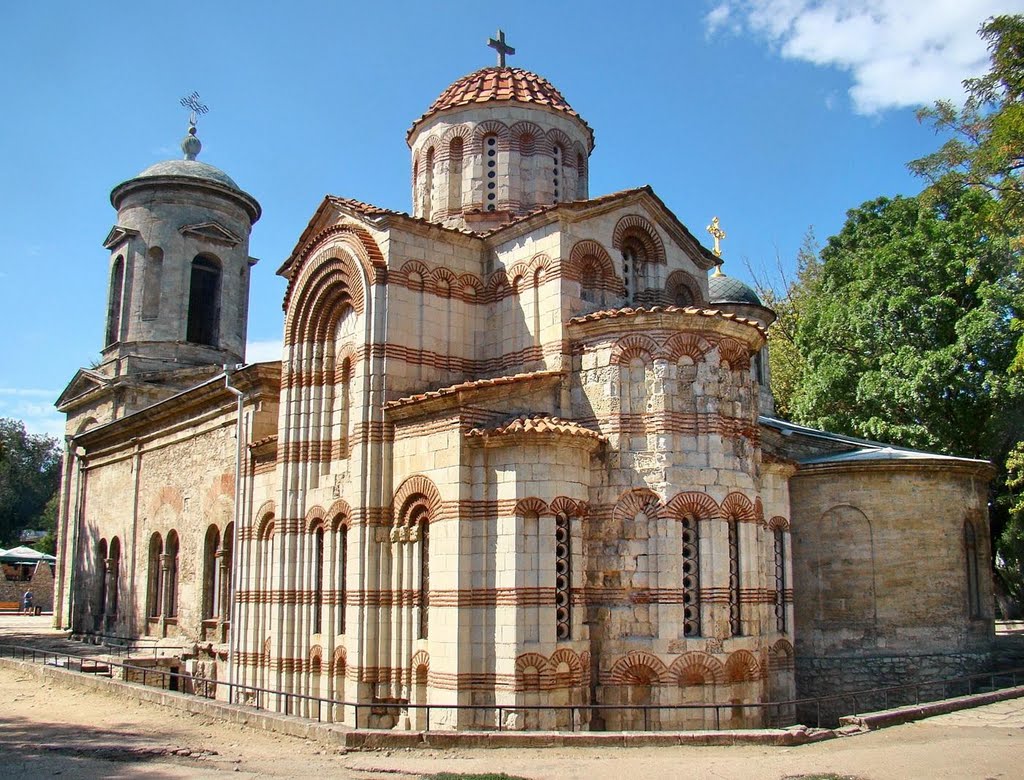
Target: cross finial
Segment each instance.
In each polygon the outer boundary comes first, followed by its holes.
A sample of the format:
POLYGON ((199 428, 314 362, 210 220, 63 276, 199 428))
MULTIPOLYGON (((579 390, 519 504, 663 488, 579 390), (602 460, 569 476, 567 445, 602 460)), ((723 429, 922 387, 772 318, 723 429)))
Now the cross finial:
POLYGON ((720 226, 718 217, 714 216, 710 225, 707 226, 706 230, 714 238, 714 246, 713 253, 719 261, 716 267, 714 274, 716 276, 722 275, 721 268, 722 263, 721 258, 722 255, 720 245, 720 241, 726 238, 726 233, 720 226))
POLYGON ((180 105, 186 108, 190 109, 189 125, 195 128, 198 115, 203 115, 209 111, 208 107, 200 101, 199 93, 194 91, 191 94, 180 99, 180 105))
POLYGON ((499 28, 496 38, 490 38, 487 45, 497 51, 498 55, 498 67, 506 67, 506 55, 515 55, 516 49, 506 44, 505 39, 505 33, 499 28))

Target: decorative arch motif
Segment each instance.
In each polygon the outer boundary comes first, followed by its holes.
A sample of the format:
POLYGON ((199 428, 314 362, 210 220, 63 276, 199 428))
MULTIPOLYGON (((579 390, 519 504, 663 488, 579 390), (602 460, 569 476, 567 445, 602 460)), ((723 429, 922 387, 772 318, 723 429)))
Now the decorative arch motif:
POLYGON ((635 517, 638 513, 643 512, 651 519, 661 516, 661 503, 657 494, 647 488, 635 488, 625 492, 620 496, 613 509, 612 516, 616 522, 621 522, 635 517))
POLYGON ((730 338, 723 338, 719 343, 719 348, 720 360, 728 365, 731 370, 738 371, 745 371, 750 369, 750 356, 746 348, 736 341, 730 338))
POLYGON ((330 673, 334 676, 344 676, 347 665, 347 648, 342 645, 336 647, 332 655, 330 666, 330 673))
POLYGON ((272 518, 275 513, 275 504, 274 500, 267 500, 262 503, 253 515, 257 520, 257 528, 269 514, 272 518))
POLYGON ((720 661, 707 653, 699 652, 687 652, 675 659, 669 668, 669 674, 673 682, 680 687, 697 685, 720 684, 724 683, 727 677, 725 668, 720 661))
POLYGON ((610 365, 627 364, 635 358, 639 357, 646 363, 652 362, 659 347, 652 337, 641 334, 630 334, 619 339, 612 348, 610 359, 610 365))
POLYGON ((773 531, 775 530, 790 531, 790 522, 787 518, 780 516, 773 516, 768 522, 768 529, 773 531))
POLYGON ((685 356, 690 358, 695 363, 701 362, 712 347, 706 340, 694 334, 688 333, 680 333, 672 336, 662 345, 661 353, 668 359, 674 362, 685 356))
POLYGON ((327 243, 329 239, 335 239, 331 246, 323 246, 324 251, 329 251, 336 244, 346 248, 360 265, 369 284, 377 283, 383 274, 387 273, 386 263, 382 252, 368 231, 361 227, 349 224, 339 224, 325 229, 312 238, 298 254, 294 267, 289 271, 289 282, 284 298, 283 308, 287 313, 295 289, 305 284, 300 284, 301 277, 308 273, 309 259, 315 249, 327 243))
POLYGON ((440 495, 434 483, 425 476, 417 474, 409 477, 396 490, 392 504, 396 523, 404 523, 409 520, 410 510, 415 503, 422 501, 428 510, 430 521, 435 520, 441 508, 442 503, 440 495))
POLYGON ((772 655, 783 655, 789 657, 791 660, 794 656, 794 649, 792 644, 785 638, 780 638, 771 646, 770 651, 772 655))
POLYGON ((721 503, 721 516, 726 519, 731 518, 743 521, 752 521, 756 520, 756 516, 754 506, 746 496, 738 492, 730 492, 721 503))
POLYGON ((562 514, 571 517, 580 516, 580 502, 563 496, 559 496, 552 500, 550 507, 550 512, 555 515, 562 514))
POLYGON ((567 664, 570 676, 567 684, 575 686, 582 684, 584 677, 584 671, 580 657, 575 652, 568 648, 559 648, 550 657, 548 662, 552 676, 557 688, 558 678, 558 667, 563 663, 567 664))
POLYGON ((705 303, 698 283, 690 274, 680 268, 670 273, 666 281, 665 290, 668 304, 674 306, 681 305, 677 300, 681 292, 688 294, 689 302, 683 305, 687 306, 700 307, 705 303))
POLYGON ((473 136, 472 126, 464 124, 458 124, 450 127, 444 132, 440 139, 440 143, 443 150, 442 155, 442 159, 447 159, 448 150, 450 146, 451 141, 457 138, 463 139, 464 144, 464 152, 468 148, 473 136))
POLYGON ((325 516, 330 522, 330 531, 336 531, 342 527, 351 528, 352 520, 352 515, 351 510, 347 502, 341 498, 332 503, 330 507, 326 510, 325 516))
POLYGON ((309 657, 309 664, 311 669, 316 667, 322 665, 323 655, 323 650, 321 645, 314 645, 310 648, 309 657))
POLYGON ((687 516, 691 516, 699 520, 706 520, 718 518, 720 514, 719 506, 711 496, 706 493, 698 491, 687 491, 676 494, 665 506, 665 515, 674 519, 679 520, 687 516))
POLYGON ((543 129, 535 123, 527 121, 518 121, 510 127, 510 134, 514 148, 521 154, 526 155, 536 154, 544 149, 538 149, 538 145, 543 146, 542 142, 545 136, 543 129), (531 139, 524 144, 524 137, 531 139))
POLYGON ((572 141, 568 135, 562 130, 556 128, 548 131, 547 136, 549 147, 551 150, 557 145, 561 147, 563 154, 563 166, 572 168, 576 168, 575 155, 570 153, 574 151, 574 146, 572 141))
POLYGON ((584 279, 585 272, 590 271, 599 287, 615 291, 619 290, 620 285, 615 273, 613 262, 608 252, 599 242, 585 238, 575 243, 570 251, 566 277, 581 283, 584 279))
POLYGON ((548 660, 543 655, 533 652, 528 652, 517 657, 515 663, 515 688, 520 691, 531 690, 540 690, 547 686, 549 675, 548 660), (530 679, 534 676, 527 674, 532 669, 536 670, 536 678, 530 679))
POLYGON ((649 653, 641 651, 633 651, 616 661, 609 673, 610 681, 614 684, 663 684, 669 679, 668 669, 660 659, 649 653))
POLYGON ((307 510, 304 520, 305 533, 314 533, 316 530, 325 530, 325 524, 326 512, 321 506, 317 505, 307 510))
POLYGON ((535 515, 540 516, 549 514, 548 505, 542 499, 535 497, 522 498, 517 502, 513 513, 518 516, 535 515))
POLYGON ((424 650, 419 650, 411 658, 409 668, 414 676, 420 668, 426 668, 429 672, 430 664, 430 658, 429 653, 424 650))
POLYGON ((473 130, 472 147, 473 154, 483 154, 483 139, 491 134, 497 136, 497 146, 499 151, 507 151, 511 148, 509 127, 505 124, 496 120, 488 120, 478 124, 473 130))
POLYGON ((272 510, 262 516, 257 527, 257 539, 260 541, 266 541, 272 537, 275 529, 275 516, 272 510))
POLYGON ((732 683, 739 682, 755 681, 761 678, 761 667, 757 659, 750 651, 741 649, 730 654, 725 665, 727 680, 732 683))
POLYGON ((332 336, 337 320, 347 305, 360 314, 364 307, 364 294, 362 277, 351 256, 337 257, 338 252, 332 246, 319 254, 302 270, 293 295, 286 303, 285 346, 306 342, 321 342, 332 336))
POLYGON ((642 216, 633 214, 622 217, 616 225, 613 232, 612 245, 617 251, 622 251, 624 244, 628 238, 633 238, 639 241, 644 247, 648 262, 667 263, 664 244, 658 232, 652 223, 642 216))

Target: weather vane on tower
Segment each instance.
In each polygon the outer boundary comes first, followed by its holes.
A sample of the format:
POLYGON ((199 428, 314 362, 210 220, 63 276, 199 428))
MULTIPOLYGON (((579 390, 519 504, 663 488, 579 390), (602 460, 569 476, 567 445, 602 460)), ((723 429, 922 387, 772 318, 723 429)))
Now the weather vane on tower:
POLYGON ((182 142, 181 147, 185 155, 185 160, 195 160, 202 146, 196 135, 196 125, 198 116, 208 113, 209 108, 201 102, 198 92, 194 91, 189 95, 180 99, 179 103, 190 111, 188 135, 182 142))
POLYGON ((490 38, 487 45, 497 51, 498 55, 498 67, 506 67, 506 55, 515 55, 516 49, 506 44, 504 31, 498 29, 496 38, 490 38))

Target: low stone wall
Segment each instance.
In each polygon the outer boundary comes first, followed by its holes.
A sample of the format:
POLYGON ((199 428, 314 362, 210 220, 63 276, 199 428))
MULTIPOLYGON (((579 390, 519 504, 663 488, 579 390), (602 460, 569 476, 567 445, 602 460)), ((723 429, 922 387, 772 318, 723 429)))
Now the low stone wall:
MULTIPOLYGON (((796 715, 799 722, 814 726, 819 724, 824 727, 835 726, 840 716, 856 712, 866 712, 915 703, 917 696, 914 690, 853 696, 853 692, 892 686, 920 684, 987 671, 991 668, 991 655, 987 653, 959 653, 955 654, 893 655, 879 655, 864 657, 797 657, 795 661, 796 684, 799 698, 811 698, 849 694, 837 699, 798 706, 796 715)), ((944 690, 942 685, 922 685, 920 694, 922 701, 969 693, 968 683, 948 685, 944 690)))

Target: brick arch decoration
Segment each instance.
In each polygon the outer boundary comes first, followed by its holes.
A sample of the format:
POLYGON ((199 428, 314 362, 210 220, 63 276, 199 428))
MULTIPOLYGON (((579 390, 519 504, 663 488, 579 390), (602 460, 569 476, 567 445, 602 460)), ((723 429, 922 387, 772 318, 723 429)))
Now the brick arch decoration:
POLYGON ((614 664, 609 673, 609 681, 614 684, 663 684, 669 680, 668 668, 658 657, 643 651, 633 651, 618 659, 614 664), (646 670, 651 674, 646 674, 641 670, 646 670))
POLYGON ((582 510, 586 503, 563 496, 559 496, 552 500, 550 507, 551 514, 556 515, 562 514, 568 517, 577 517, 582 516, 586 513, 582 510))
POLYGON ((665 284, 665 288, 668 304, 674 306, 677 293, 681 287, 685 288, 690 294, 692 301, 689 305, 693 307, 700 307, 704 305, 705 301, 698 282, 692 275, 681 269, 677 269, 669 274, 665 284))
POLYGON ((432 291, 440 297, 448 298, 457 290, 458 282, 458 277, 450 270, 444 267, 440 267, 433 270, 430 274, 430 279, 432 291))
POLYGON ((634 518, 638 512, 643 512, 651 519, 661 517, 662 509, 660 499, 654 491, 644 488, 636 488, 625 491, 618 499, 612 511, 612 516, 615 521, 620 523, 625 520, 634 518))
POLYGON ((750 355, 745 347, 733 339, 729 338, 723 338, 719 343, 719 353, 721 361, 728 364, 729 368, 734 371, 745 371, 750 369, 750 355))
POLYGON ((330 527, 331 531, 336 531, 343 527, 350 528, 352 524, 352 513, 349 504, 343 499, 339 499, 334 501, 326 511, 325 516, 330 523, 330 527))
POLYGON ((559 648, 550 657, 548 661, 553 683, 557 687, 557 683, 558 667, 563 663, 567 664, 569 671, 569 677, 568 684, 572 686, 577 686, 582 684, 584 679, 584 669, 580 657, 572 650, 568 648, 559 648))
POLYGON ((253 515, 257 520, 257 528, 263 520, 268 514, 272 517, 275 513, 275 503, 272 499, 263 502, 258 508, 253 515))
POLYGON ((403 264, 397 272, 392 275, 390 281, 407 287, 412 290, 421 291, 425 289, 427 280, 430 276, 430 270, 426 264, 418 260, 409 260, 403 264))
POLYGON ((740 682, 755 681, 761 678, 761 666, 755 656, 748 650, 741 649, 730 654, 725 665, 726 679, 731 683, 740 682))
POLYGON ((502 122, 495 120, 488 120, 478 124, 473 128, 472 147, 473 154, 483 154, 483 141, 485 137, 492 134, 497 136, 497 149, 500 151, 508 151, 511 146, 511 136, 509 127, 502 122))
POLYGON ((273 535, 275 527, 275 516, 272 505, 270 511, 261 516, 257 527, 256 538, 260 541, 266 541, 273 535))
POLYGON ((538 153, 538 145, 545 136, 543 129, 538 125, 532 122, 526 121, 518 121, 510 127, 510 132, 513 148, 523 155, 530 155, 538 153), (529 141, 528 148, 524 145, 523 141, 524 137, 528 137, 533 140, 529 141))
POLYGON ((301 273, 294 293, 287 303, 285 323, 285 346, 310 342, 321 342, 333 336, 335 326, 345 307, 349 306, 359 314, 364 311, 364 293, 362 276, 351 256, 336 256, 341 253, 332 247, 319 254, 301 273))
POLYGON ((407 672, 407 684, 412 685, 416 683, 421 671, 423 671, 424 681, 429 680, 430 661, 430 657, 428 652, 424 650, 419 650, 411 657, 409 666, 407 672))
POLYGON ((608 252, 599 242, 589 239, 585 239, 576 242, 570 251, 566 277, 578 282, 582 281, 584 270, 588 267, 593 268, 596 272, 595 276, 600 287, 617 293, 621 287, 621 283, 616 275, 613 262, 608 252))
POLYGON ((540 516, 550 514, 547 503, 541 499, 536 497, 527 497, 517 501, 514 511, 514 515, 519 516, 535 515, 540 516))
POLYGON ((753 510, 755 519, 762 524, 766 523, 765 522, 763 502, 759 496, 755 496, 753 504, 753 510))
POLYGON ((321 506, 315 505, 307 510, 304 520, 304 529, 306 533, 312 533, 318 530, 325 530, 325 524, 326 512, 321 506))
POLYGON ((756 521, 756 516, 754 506, 748 498, 743 494, 739 492, 730 492, 721 503, 721 517, 727 519, 734 519, 744 521, 756 521))
POLYGON ((711 350, 712 346, 708 341, 701 337, 690 333, 680 333, 672 336, 663 343, 660 352, 665 358, 674 362, 686 357, 690 358, 695 364, 703 361, 707 353, 711 350))
POLYGON ((773 516, 768 522, 768 529, 772 531, 779 530, 790 532, 790 522, 787 518, 780 516, 773 516))
POLYGON ((318 252, 314 259, 321 259, 324 252, 329 254, 332 249, 343 247, 358 263, 368 284, 374 284, 385 280, 387 272, 386 262, 380 248, 366 229, 355 225, 341 224, 326 228, 310 239, 298 254, 296 265, 289 273, 289 282, 284 296, 283 307, 286 313, 293 309, 302 310, 302 306, 291 307, 291 300, 296 290, 307 286, 304 280, 315 268, 310 259, 315 249, 322 248, 323 252, 318 252))
POLYGON ((576 165, 573 140, 563 131, 555 128, 548 131, 547 135, 548 147, 549 152, 553 152, 555 145, 561 146, 562 151, 562 163, 563 167, 575 169, 576 165))
POLYGON ((548 273, 552 265, 550 256, 545 253, 539 253, 530 258, 527 264, 529 271, 534 275, 538 270, 544 273, 548 273))
POLYGON ((609 361, 611 365, 627 364, 635 358, 639 357, 646 363, 653 362, 654 357, 659 351, 658 346, 654 339, 643 334, 629 334, 617 340, 612 349, 609 361))
POLYGON ((669 675, 672 681, 680 687, 715 684, 723 684, 726 680, 726 670, 721 661, 706 653, 700 652, 687 652, 675 659, 669 668, 669 675))
POLYGON ((394 522, 401 523, 408 521, 411 509, 417 504, 425 506, 428 511, 428 523, 436 520, 442 506, 441 498, 437 487, 429 478, 423 475, 413 475, 404 480, 395 493, 392 503, 392 511, 394 515, 394 522))
POLYGON ((684 517, 691 516, 698 520, 708 520, 720 517, 720 508, 717 502, 708 494, 700 491, 685 491, 677 494, 666 504, 664 514, 669 517, 681 521, 684 517))
POLYGON ((768 666, 769 670, 788 670, 794 668, 794 649, 792 644, 785 638, 781 638, 768 648, 768 666))
POLYGON ((466 273, 459 276, 459 293, 465 299, 469 299, 480 298, 484 292, 485 288, 481 280, 471 273, 466 273))
POLYGON ((510 286, 515 293, 521 293, 524 281, 532 278, 530 271, 529 265, 526 261, 516 263, 507 269, 506 274, 510 286))
POLYGON ((624 216, 618 221, 613 231, 612 244, 615 249, 621 252, 627 239, 633 238, 639 241, 643 245, 648 261, 663 264, 667 262, 664 244, 658 232, 652 223, 642 216, 633 214, 624 216))
POLYGON ((322 669, 323 653, 323 648, 319 645, 314 645, 310 649, 308 662, 310 670, 311 670, 318 666, 322 669))
POLYGON ((550 675, 550 670, 547 658, 538 653, 528 652, 518 656, 515 661, 515 691, 541 690, 548 686, 550 675), (531 668, 537 670, 537 679, 535 685, 528 685, 527 672, 531 668))
POLYGON ((502 268, 497 268, 488 279, 485 288, 486 293, 490 300, 497 300, 506 295, 511 284, 512 279, 506 269, 502 268))
POLYGON ((458 124, 450 127, 444 132, 440 139, 441 153, 443 160, 449 160, 452 141, 457 138, 463 140, 463 155, 465 156, 471 144, 473 135, 471 126, 466 124, 458 124))
POLYGON ((330 675, 334 677, 344 677, 347 670, 347 651, 346 647, 342 645, 335 648, 331 658, 329 670, 330 675))

